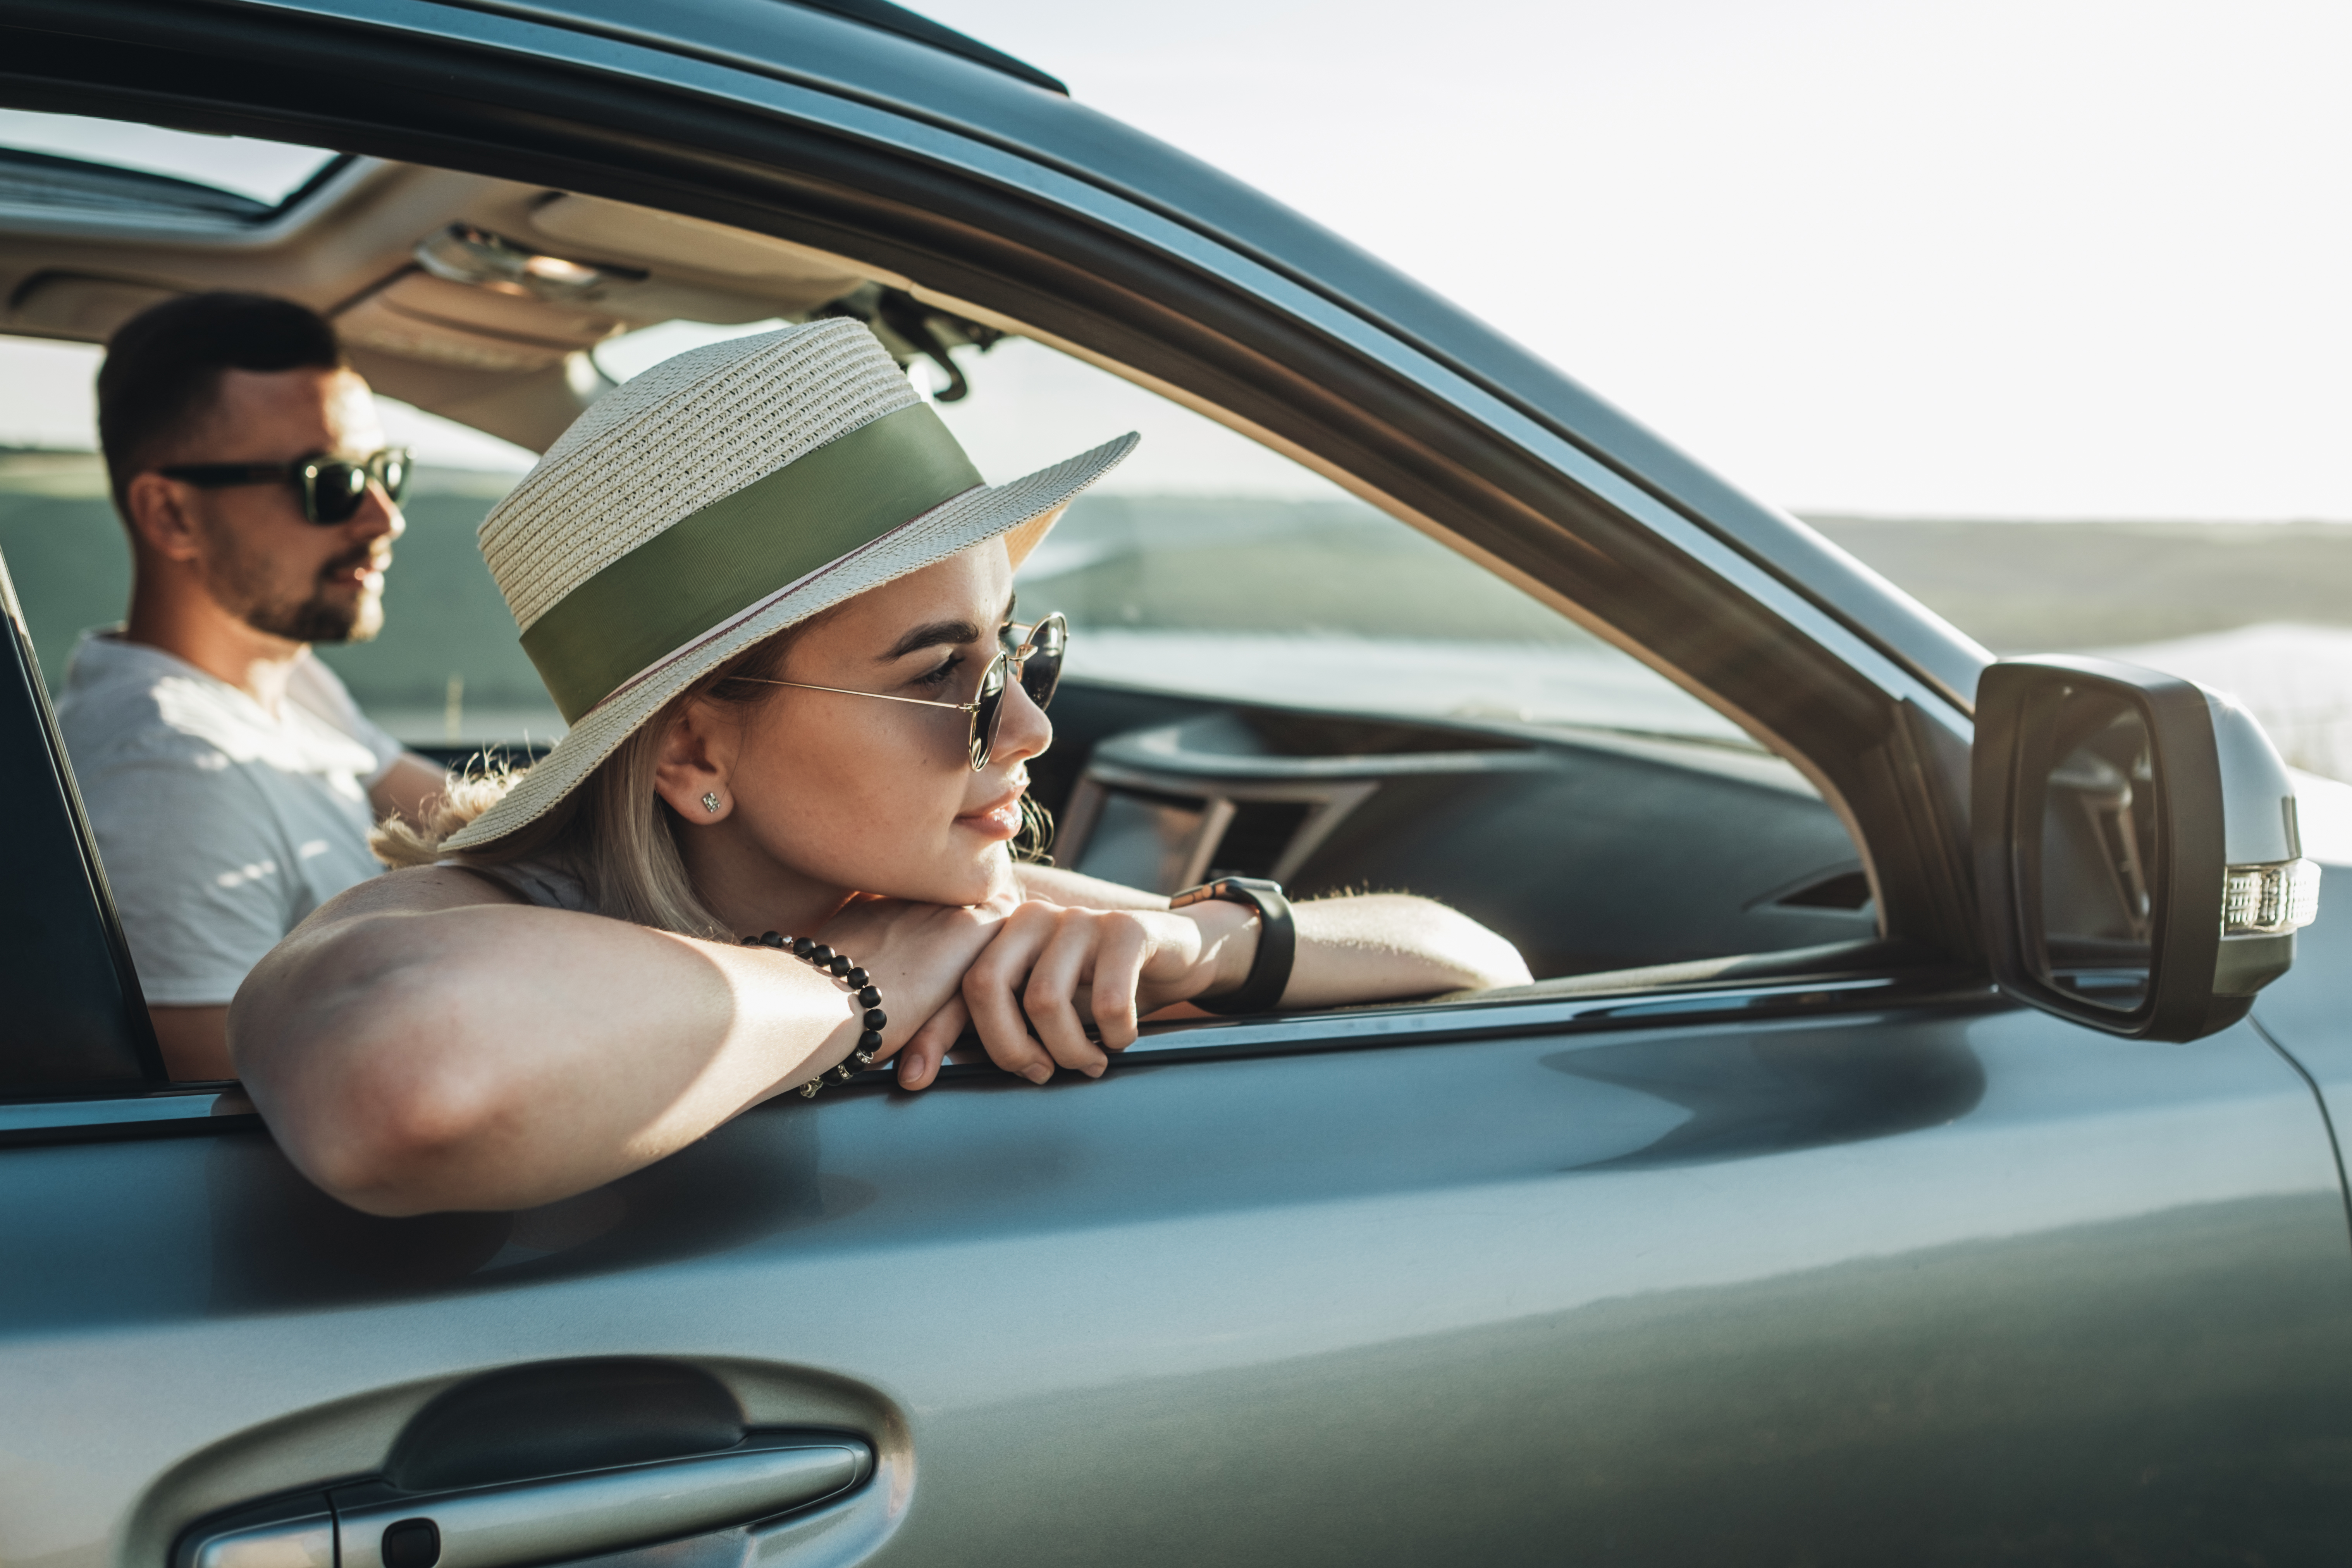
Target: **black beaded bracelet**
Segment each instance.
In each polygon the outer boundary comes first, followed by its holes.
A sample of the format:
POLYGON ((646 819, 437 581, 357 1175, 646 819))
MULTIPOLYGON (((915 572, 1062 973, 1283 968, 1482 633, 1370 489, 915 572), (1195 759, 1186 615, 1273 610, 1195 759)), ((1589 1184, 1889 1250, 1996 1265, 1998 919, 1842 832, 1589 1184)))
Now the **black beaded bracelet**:
POLYGON ((866 971, 829 947, 807 938, 792 938, 772 931, 756 937, 741 937, 741 944, 781 950, 844 982, 864 1009, 861 1032, 848 1058, 803 1084, 798 1092, 804 1098, 814 1098, 831 1073, 834 1081, 845 1083, 872 1064, 884 1041, 881 1032, 888 1021, 880 1005, 880 996, 866 971))

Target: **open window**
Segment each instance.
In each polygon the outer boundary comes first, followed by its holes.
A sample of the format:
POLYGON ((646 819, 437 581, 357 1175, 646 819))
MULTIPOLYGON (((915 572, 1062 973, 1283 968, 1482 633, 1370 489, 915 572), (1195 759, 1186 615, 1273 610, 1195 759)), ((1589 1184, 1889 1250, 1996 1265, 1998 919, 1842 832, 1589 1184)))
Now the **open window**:
MULTIPOLYGON (((1517 942, 1540 980, 1865 942, 1881 929, 1872 880, 1845 822, 1802 770, 1682 685, 1484 566, 1430 526, 1405 521, 1265 445, 1003 320, 971 320, 894 270, 763 234, 581 192, 420 165, 284 149, 286 169, 310 171, 271 201, 112 212, 104 228, 19 216, 0 235, 1 331, 62 342, 95 342, 171 288, 232 286, 291 294, 331 311, 358 367, 382 395, 527 450, 544 447, 604 391, 694 343, 829 314, 868 321, 992 479, 1011 476, 1135 427, 1145 445, 1107 486, 1077 501, 1020 576, 1024 611, 1063 610, 1075 632, 1053 752, 1033 766, 1038 797, 1059 819, 1058 863, 1162 892, 1223 872, 1279 878, 1297 897, 1366 889, 1417 891, 1457 906, 1517 942), (271 237, 233 254, 190 226, 271 237)), ((433 463, 429 448, 386 588, 386 628, 372 644, 321 650, 364 708, 404 742, 449 760, 546 743, 562 731, 475 548, 473 530, 515 471, 433 463)), ((0 533, 53 688, 77 631, 121 614, 126 559, 94 458, 51 452, 0 457, 0 533)))

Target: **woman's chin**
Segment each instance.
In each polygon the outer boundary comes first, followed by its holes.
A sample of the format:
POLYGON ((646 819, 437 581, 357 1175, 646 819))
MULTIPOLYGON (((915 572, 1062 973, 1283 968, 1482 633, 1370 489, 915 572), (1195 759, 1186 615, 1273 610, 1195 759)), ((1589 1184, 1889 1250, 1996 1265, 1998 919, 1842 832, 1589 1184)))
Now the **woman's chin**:
POLYGON ((918 902, 956 907, 978 906, 1018 894, 1010 855, 1002 845, 993 845, 980 855, 951 868, 934 868, 928 874, 892 879, 894 886, 868 888, 869 891, 918 902))
POLYGON ((999 845, 994 847, 976 869, 974 884, 979 890, 976 896, 965 901, 975 904, 1017 896, 1018 889, 1013 858, 1007 847, 999 845))

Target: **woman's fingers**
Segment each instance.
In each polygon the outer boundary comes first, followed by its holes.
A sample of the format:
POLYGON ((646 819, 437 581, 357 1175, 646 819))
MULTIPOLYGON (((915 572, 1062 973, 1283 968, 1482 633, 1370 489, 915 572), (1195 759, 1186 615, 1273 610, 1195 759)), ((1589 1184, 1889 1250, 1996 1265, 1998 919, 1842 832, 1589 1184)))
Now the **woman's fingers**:
POLYGON ((1023 990, 1023 1008, 1034 1032, 1058 1065, 1098 1078, 1108 1066, 1108 1056, 1088 1037, 1076 1001, 1111 923, 1120 917, 1079 910, 1066 910, 1056 917, 1053 934, 1034 963, 1023 990))
POLYGON ((897 1054, 896 1066, 900 1088, 921 1090, 933 1081, 948 1051, 961 1036, 970 1016, 961 996, 951 999, 931 1016, 897 1054))
POLYGON ((1098 910, 1029 903, 1012 913, 966 973, 961 992, 973 1023, 993 1062, 1036 1083, 1047 1081, 1056 1065, 1098 1077, 1108 1065, 1108 1052, 1131 1045, 1138 1034, 1137 990, 1156 949, 1150 921, 1168 917, 1124 910, 1098 910), (1088 1037, 1088 1016, 1102 1038, 1088 1037))
POLYGON ((961 990, 971 1018, 992 1058, 1000 1067, 1039 1084, 1048 1080, 1054 1068, 1053 1058, 1030 1034, 1018 997, 1034 963, 1052 936, 1056 923, 1049 907, 1033 904, 1024 906, 1003 922, 994 938, 964 973, 961 990))
POLYGON ((1137 994, 1143 966, 1152 946, 1143 921, 1129 918, 1108 922, 1093 955, 1090 1010, 1103 1050, 1123 1050, 1138 1037, 1137 994))

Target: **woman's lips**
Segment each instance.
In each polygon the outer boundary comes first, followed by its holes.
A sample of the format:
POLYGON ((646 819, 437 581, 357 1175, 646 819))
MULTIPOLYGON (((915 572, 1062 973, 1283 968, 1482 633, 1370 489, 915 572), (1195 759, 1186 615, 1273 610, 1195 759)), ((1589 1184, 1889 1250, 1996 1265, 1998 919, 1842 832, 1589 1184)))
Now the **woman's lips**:
POLYGON ((976 810, 961 814, 955 819, 956 825, 998 841, 1009 841, 1019 834, 1024 824, 1020 803, 1026 785, 1012 790, 996 801, 976 810))

